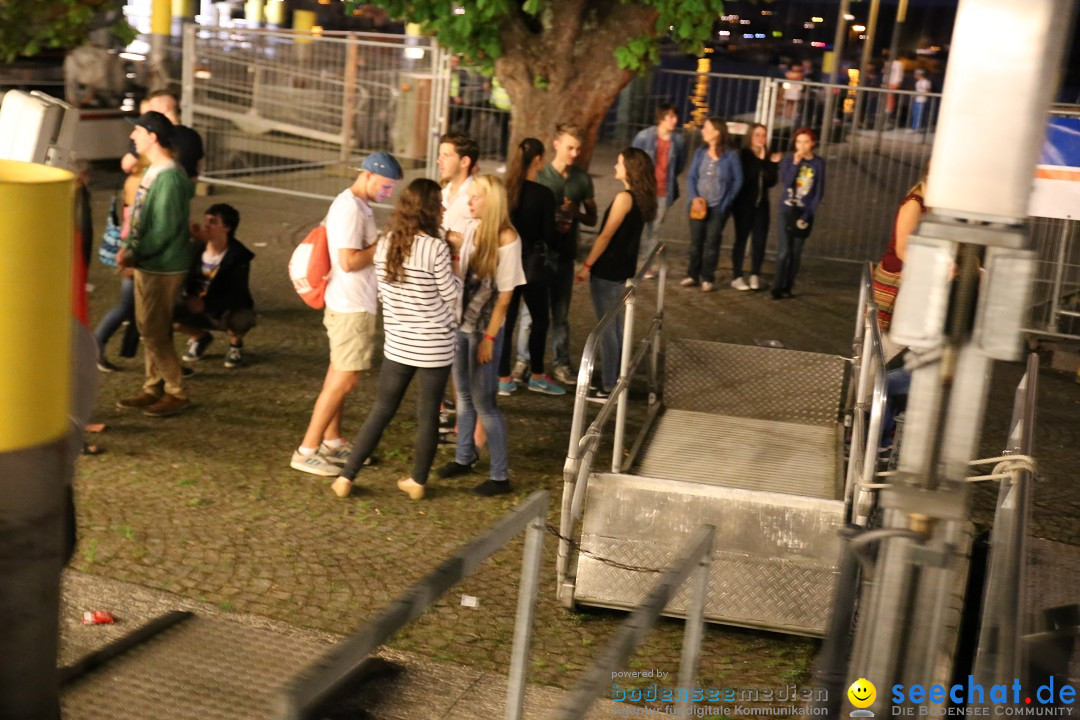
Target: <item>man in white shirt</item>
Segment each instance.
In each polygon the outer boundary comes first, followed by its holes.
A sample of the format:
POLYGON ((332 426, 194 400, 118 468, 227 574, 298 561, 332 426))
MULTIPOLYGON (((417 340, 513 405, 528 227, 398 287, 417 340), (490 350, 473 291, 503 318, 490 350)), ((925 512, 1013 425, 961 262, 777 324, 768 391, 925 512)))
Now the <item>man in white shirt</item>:
POLYGON ((443 185, 442 202, 444 209, 443 230, 463 233, 470 219, 468 204, 468 189, 471 183, 479 151, 477 143, 466 135, 458 133, 447 133, 440 138, 439 149, 437 160, 443 185))
POLYGON ((341 420, 346 397, 356 386, 362 373, 370 370, 374 353, 377 309, 377 281, 373 264, 377 238, 377 230, 370 204, 387 200, 403 175, 400 165, 393 156, 383 151, 366 156, 355 182, 335 198, 325 218, 331 269, 325 295, 324 321, 330 345, 330 362, 322 389, 316 401, 304 439, 292 455, 291 468, 325 477, 336 477, 352 449, 341 436, 341 420))

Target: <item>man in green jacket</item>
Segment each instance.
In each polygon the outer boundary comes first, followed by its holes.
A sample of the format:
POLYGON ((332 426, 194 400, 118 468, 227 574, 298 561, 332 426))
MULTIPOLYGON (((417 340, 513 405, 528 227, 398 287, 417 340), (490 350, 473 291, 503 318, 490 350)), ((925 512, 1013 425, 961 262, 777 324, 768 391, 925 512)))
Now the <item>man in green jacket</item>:
POLYGON ((171 330, 173 312, 181 286, 190 265, 192 249, 189 225, 190 202, 194 192, 193 184, 181 167, 174 162, 170 150, 174 126, 163 114, 150 111, 135 120, 131 137, 138 153, 149 160, 133 206, 131 231, 126 244, 118 257, 119 266, 135 268, 135 307, 136 323, 144 344, 146 376, 142 392, 117 403, 119 408, 141 408, 147 416, 164 417, 181 412, 190 402, 182 386, 182 371, 173 342, 171 330))

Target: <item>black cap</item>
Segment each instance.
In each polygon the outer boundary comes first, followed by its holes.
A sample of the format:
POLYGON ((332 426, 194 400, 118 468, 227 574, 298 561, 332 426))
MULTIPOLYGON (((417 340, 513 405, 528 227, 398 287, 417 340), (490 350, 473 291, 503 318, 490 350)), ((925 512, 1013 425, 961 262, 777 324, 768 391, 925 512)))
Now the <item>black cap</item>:
POLYGON ((157 136, 159 144, 165 147, 170 147, 173 135, 174 125, 164 114, 154 111, 148 111, 135 119, 127 118, 133 125, 143 128, 157 136))

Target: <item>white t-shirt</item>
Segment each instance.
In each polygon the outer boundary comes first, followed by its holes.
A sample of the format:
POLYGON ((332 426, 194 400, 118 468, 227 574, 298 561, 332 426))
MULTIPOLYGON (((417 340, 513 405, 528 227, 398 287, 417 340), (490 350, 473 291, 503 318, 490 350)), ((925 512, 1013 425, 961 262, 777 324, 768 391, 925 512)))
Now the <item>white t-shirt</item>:
POLYGON ((898 87, 902 84, 904 77, 904 64, 899 60, 894 60, 889 64, 888 79, 888 83, 890 87, 898 87))
POLYGON ((456 324, 456 316, 462 280, 452 272, 450 247, 444 240, 421 234, 415 237, 408 257, 403 264, 403 279, 396 283, 388 283, 386 258, 390 240, 385 236, 377 246, 374 261, 379 280, 378 291, 383 307, 383 322, 385 334, 384 355, 389 360, 415 367, 443 367, 453 363, 456 324))
POLYGON ((363 249, 372 246, 377 241, 377 229, 371 208, 362 200, 354 195, 350 189, 346 189, 337 196, 329 208, 326 219, 326 226, 331 266, 331 272, 325 295, 326 306, 334 312, 345 313, 367 312, 373 314, 377 313, 377 281, 373 265, 351 273, 342 269, 339 260, 339 249, 363 249))
POLYGON ((455 231, 464 234, 471 219, 468 206, 468 191, 474 178, 470 175, 461 185, 456 194, 451 197, 451 184, 447 184, 442 190, 442 203, 444 210, 442 226, 443 230, 455 231))
MULTIPOLYGON (((462 332, 485 332, 498 293, 512 291, 519 286, 527 283, 521 260, 522 242, 518 235, 514 241, 498 248, 494 283, 488 281, 470 282, 470 277, 465 279, 459 316, 462 332)), ((460 254, 460 267, 467 276, 470 260, 475 248, 475 240, 477 223, 473 222, 468 226, 460 254)))
MULTIPOLYGON (((927 93, 931 91, 932 87, 930 80, 924 76, 918 79, 915 84, 915 90, 920 93, 927 93)), ((929 98, 924 94, 915 95, 915 102, 925 102, 929 98)))

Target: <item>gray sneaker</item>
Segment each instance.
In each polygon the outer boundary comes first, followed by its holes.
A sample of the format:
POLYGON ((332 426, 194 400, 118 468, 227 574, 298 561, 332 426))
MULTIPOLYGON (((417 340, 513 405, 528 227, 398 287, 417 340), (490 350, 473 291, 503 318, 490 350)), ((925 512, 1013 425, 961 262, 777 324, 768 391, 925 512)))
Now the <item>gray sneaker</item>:
POLYGON ((514 365, 510 376, 516 381, 520 383, 524 381, 528 369, 528 365, 522 360, 517 360, 514 365))
POLYGON ((340 475, 340 468, 321 455, 317 453, 310 456, 304 456, 298 451, 294 451, 290 465, 292 469, 323 477, 336 477, 340 475))
POLYGON ((564 385, 571 386, 576 386, 576 373, 567 366, 559 366, 554 368, 553 373, 555 379, 564 385))
POLYGON ((241 366, 243 362, 242 349, 238 346, 230 345, 226 353, 224 361, 224 367, 232 369, 241 366))

